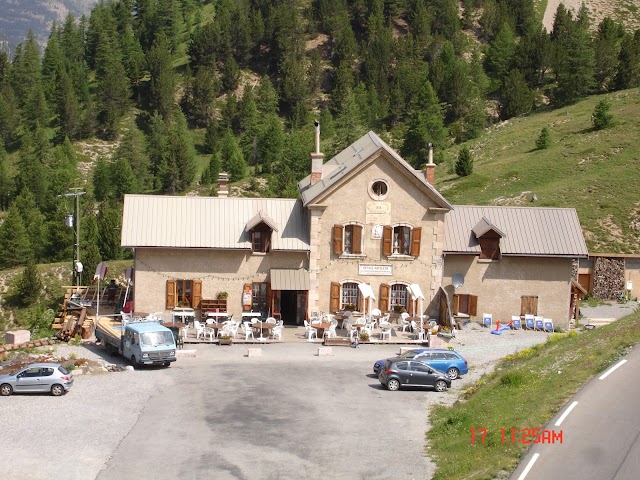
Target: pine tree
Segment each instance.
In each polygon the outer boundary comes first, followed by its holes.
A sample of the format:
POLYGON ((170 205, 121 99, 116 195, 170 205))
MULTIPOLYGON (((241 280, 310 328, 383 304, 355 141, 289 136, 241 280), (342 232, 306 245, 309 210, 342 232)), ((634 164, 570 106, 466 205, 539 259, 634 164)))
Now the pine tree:
POLYGON ((65 72, 63 72, 58 80, 56 110, 60 127, 59 136, 62 138, 67 137, 73 139, 77 138, 81 127, 80 107, 70 75, 65 72))
POLYGON ((138 189, 137 180, 131 167, 127 160, 123 158, 119 158, 114 161, 111 169, 113 189, 114 194, 116 199, 122 201, 125 194, 138 193, 138 189))
POLYGON ((228 130, 222 138, 220 148, 220 154, 222 162, 222 166, 223 170, 229 173, 229 178, 231 182, 239 181, 246 175, 246 163, 240 149, 232 132, 228 130))
POLYGON ((1 137, 0 139, 0 209, 5 210, 8 208, 10 202, 14 195, 14 180, 9 174, 7 155, 1 137))
POLYGON ((224 91, 228 92, 233 91, 238 87, 240 79, 240 69, 236 61, 232 55, 229 55, 225 60, 221 78, 222 84, 224 91))
POLYGON ((609 113, 611 107, 611 103, 605 98, 605 99, 600 100, 596 106, 592 115, 592 122, 595 130, 600 130, 606 128, 610 126, 614 116, 609 113))
POLYGON ((176 78, 172 63, 172 56, 169 42, 165 36, 159 36, 148 53, 147 60, 150 76, 149 107, 152 112, 157 111, 163 118, 168 119, 172 116, 175 107, 174 102, 176 83, 176 78))
POLYGON ((188 130, 184 116, 180 111, 178 111, 169 127, 169 134, 167 156, 167 169, 164 176, 163 181, 166 193, 173 193, 187 189, 191 184, 194 179, 196 174, 195 151, 189 130, 188 130))
POLYGON ((621 43, 620 52, 618 56, 618 69, 615 78, 615 87, 618 89, 625 89, 640 86, 640 29, 638 29, 633 36, 628 34, 625 35, 621 43))
POLYGON ((217 90, 214 71, 206 67, 202 67, 197 70, 195 76, 191 77, 188 72, 184 75, 187 79, 186 84, 186 88, 182 103, 184 112, 190 124, 195 127, 203 127, 207 126, 214 116, 215 103, 217 90))
POLYGON ((36 265, 31 261, 29 261, 18 278, 16 280, 14 286, 10 290, 10 297, 15 300, 15 305, 25 307, 36 303, 40 298, 44 285, 39 273, 36 265))
POLYGON ((509 24, 505 23, 500 30, 494 41, 490 45, 485 59, 486 71, 493 81, 494 89, 499 87, 510 71, 513 63, 516 47, 514 32, 509 24))
POLYGON ((551 135, 549 130, 547 127, 543 127, 536 141, 536 148, 540 150, 549 148, 551 145, 551 135))
POLYGON ((104 157, 100 156, 95 163, 93 171, 93 189, 96 200, 100 201, 104 200, 113 193, 113 187, 111 169, 110 163, 104 157))
MULTIPOLYGON (((80 257, 84 266, 85 278, 91 278, 101 260, 101 256, 98 246, 99 239, 97 221, 93 211, 85 211, 82 217, 81 252, 80 257)), ((88 204, 91 202, 84 201, 88 204)), ((93 209, 93 203, 91 207, 93 209)))
POLYGON ((204 143, 204 149, 205 153, 213 153, 218 150, 219 139, 223 136, 219 123, 213 118, 208 124, 205 132, 204 143))
POLYGON ((20 106, 25 106, 33 85, 41 84, 41 63, 40 51, 35 36, 30 29, 25 43, 18 46, 16 50, 10 73, 10 80, 17 99, 20 106))
POLYGON ((528 87, 522 74, 517 70, 512 70, 504 80, 500 93, 501 99, 501 116, 504 120, 530 111, 533 106, 533 95, 528 87))
POLYGON ((44 92, 40 83, 35 83, 28 95, 23 110, 23 119, 25 127, 34 132, 38 127, 48 127, 49 111, 44 92))
POLYGON ((596 81, 598 87, 606 90, 613 86, 613 80, 615 76, 618 62, 619 49, 618 40, 624 32, 621 26, 617 25, 609 17, 605 17, 598 26, 598 30, 596 38, 594 42, 596 81))
POLYGON ((262 168, 262 172, 272 172, 274 165, 282 161, 285 142, 285 137, 282 123, 276 115, 271 115, 265 120, 265 124, 260 132, 257 141, 257 165, 262 168))
POLYGON ((465 146, 460 150, 457 161, 455 165, 455 173, 460 177, 468 176, 472 174, 473 168, 473 160, 469 149, 465 146))
POLYGON ((256 90, 256 104, 259 112, 266 115, 271 113, 278 114, 278 106, 279 98, 277 93, 273 86, 272 82, 268 76, 264 76, 256 90))
POLYGON ((430 142, 436 147, 436 164, 442 161, 441 152, 447 145, 447 135, 439 102, 428 80, 424 80, 420 93, 409 113, 409 119, 407 123, 407 131, 401 152, 404 158, 416 168, 420 167, 427 161, 430 142))
POLYGON ((121 205, 116 201, 112 199, 108 199, 100 205, 97 219, 98 227, 98 246, 103 260, 114 260, 123 258, 124 253, 120 245, 120 239, 122 212, 121 205))
POLYGON ((169 148, 168 129, 164 119, 156 111, 150 120, 149 129, 149 133, 147 141, 147 151, 151 165, 151 170, 154 180, 154 184, 153 188, 158 189, 162 188, 164 173, 167 167, 167 161, 169 148))
POLYGON ((135 188, 130 192, 143 192, 152 188, 153 184, 151 172, 151 164, 145 148, 145 139, 143 133, 133 126, 125 133, 119 146, 113 156, 115 160, 123 159, 127 162, 135 179, 135 188))
POLYGON ((25 264, 32 256, 31 247, 27 233, 20 213, 16 206, 12 205, 5 220, 0 227, 0 265, 2 268, 13 267, 21 264, 25 264))

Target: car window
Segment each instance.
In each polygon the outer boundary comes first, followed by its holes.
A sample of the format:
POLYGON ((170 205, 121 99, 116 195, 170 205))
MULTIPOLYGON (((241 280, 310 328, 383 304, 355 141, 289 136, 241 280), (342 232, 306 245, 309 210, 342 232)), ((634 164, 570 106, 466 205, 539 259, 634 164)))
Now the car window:
POLYGON ((417 352, 413 351, 410 350, 402 354, 401 357, 406 358, 410 358, 408 359, 414 358, 417 354, 417 352))
POLYGON ((452 353, 445 353, 446 358, 450 360, 458 360, 458 356, 456 354, 452 353))
POLYGON ((63 366, 59 366, 58 369, 63 375, 68 375, 70 371, 63 366))
POLYGON ((430 373, 431 369, 427 366, 423 364, 415 362, 412 362, 411 366, 411 370, 414 371, 426 373, 430 373))
POLYGON ((409 362, 397 362, 396 364, 396 368, 400 370, 409 370, 409 362))
POLYGON ((428 360, 431 358, 431 353, 429 352, 423 352, 416 356, 417 359, 418 357, 421 361, 428 360))
POLYGON ((45 367, 41 369, 41 375, 44 376, 50 376, 53 374, 54 370, 53 368, 45 367))
POLYGON ((431 360, 444 360, 445 358, 445 354, 443 353, 433 353, 431 357, 431 360))
POLYGON ((40 368, 33 367, 35 368, 29 368, 23 371, 19 376, 22 377, 36 377, 40 376, 40 368))

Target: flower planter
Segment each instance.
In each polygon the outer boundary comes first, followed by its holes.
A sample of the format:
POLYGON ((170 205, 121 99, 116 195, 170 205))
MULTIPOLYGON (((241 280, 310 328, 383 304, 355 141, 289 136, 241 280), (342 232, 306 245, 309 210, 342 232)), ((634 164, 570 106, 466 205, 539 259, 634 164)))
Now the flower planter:
POLYGON ((219 345, 232 345, 233 341, 232 339, 220 339, 219 341, 219 345))

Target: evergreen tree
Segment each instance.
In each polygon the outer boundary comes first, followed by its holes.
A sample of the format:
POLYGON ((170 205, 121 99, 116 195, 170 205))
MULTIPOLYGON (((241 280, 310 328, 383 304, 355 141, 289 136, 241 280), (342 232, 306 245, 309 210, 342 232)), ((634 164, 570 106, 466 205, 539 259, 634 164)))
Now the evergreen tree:
POLYGON ((592 122, 595 130, 600 130, 606 128, 610 126, 613 119, 613 116, 609 113, 611 106, 610 102, 606 98, 601 100, 600 100, 596 106, 592 115, 592 122))
POLYGON ((80 107, 70 75, 63 71, 59 79, 57 89, 57 94, 56 111, 58 118, 58 122, 60 126, 59 135, 62 138, 67 137, 73 139, 77 138, 80 131, 81 126, 80 107))
POLYGON ((25 126, 29 130, 34 131, 39 127, 47 127, 49 122, 48 123, 49 112, 47 103, 44 92, 40 83, 36 83, 28 94, 23 110, 23 118, 25 126))
POLYGON ((1 137, 0 139, 0 209, 5 210, 7 209, 14 194, 14 179, 9 175, 8 160, 1 137))
POLYGON ((530 111, 533 106, 533 95, 527 85, 523 75, 517 70, 512 70, 504 80, 500 93, 501 99, 501 116, 504 120, 530 111))
POLYGON ((550 38, 544 29, 532 29, 525 34, 517 45, 514 62, 523 74, 527 82, 530 87, 538 86, 542 85, 546 74, 551 65, 553 54, 550 38))
POLYGON ((162 189, 164 172, 167 168, 167 161, 169 148, 168 129, 162 117, 156 111, 150 120, 149 131, 149 135, 147 141, 147 151, 151 165, 151 170, 154 180, 154 189, 162 189))
POLYGON ((468 176, 472 174, 473 168, 473 159, 469 150, 466 146, 460 150, 457 161, 455 165, 455 173, 460 177, 468 176))
POLYGON ((279 98, 277 93, 273 86, 272 82, 268 76, 264 76, 256 90, 256 104, 258 111, 265 115, 273 113, 278 114, 278 106, 279 98))
POLYGON ((208 167, 209 173, 212 180, 212 183, 217 184, 219 179, 219 175, 222 170, 222 160, 220 151, 215 153, 213 155, 212 153, 208 167))
POLYGON ((240 149, 232 132, 228 130, 222 138, 220 148, 220 153, 222 164, 222 169, 228 173, 230 181, 233 182, 241 180, 246 175, 246 164, 244 158, 240 149))
POLYGON ((625 35, 621 43, 620 52, 618 56, 618 67, 614 82, 617 89, 626 89, 640 86, 640 29, 638 29, 633 36, 628 34, 625 35))
POLYGON ((3 85, 0 85, 0 140, 6 145, 15 139, 16 129, 20 121, 18 106, 11 86, 8 82, 3 85))
POLYGON ((28 261, 27 264, 20 275, 17 279, 11 291, 10 297, 15 300, 15 305, 23 307, 26 307, 35 303, 39 300, 44 286, 37 267, 32 261, 28 261))
POLYGON ((113 191, 113 187, 111 169, 110 163, 104 157, 100 156, 96 160, 93 171, 93 189, 96 200, 101 201, 109 197, 113 191))
POLYGON ((31 247, 25 226, 18 208, 14 205, 12 205, 5 220, 0 227, 0 264, 2 268, 13 267, 22 264, 26 264, 32 257, 31 247))
POLYGON ((202 25, 198 25, 192 33, 188 45, 188 54, 190 58, 190 67, 196 70, 200 67, 211 67, 215 66, 216 60, 217 43, 218 41, 216 29, 213 22, 202 25))
POLYGON ((188 130, 184 116, 179 110, 170 125, 169 130, 168 147, 166 161, 166 168, 164 172, 163 179, 164 191, 167 193, 174 193, 178 191, 183 191, 190 186, 195 177, 196 172, 195 151, 189 130, 188 130))
POLYGON ((540 150, 549 148, 551 145, 551 137, 549 129, 547 127, 543 127, 536 141, 536 148, 540 150))
POLYGON ((229 55, 225 60, 223 69, 222 74, 222 84, 224 91, 228 92, 233 91, 238 87, 240 79, 240 69, 236 61, 232 55, 229 55))
POLYGON ((208 124, 205 132, 204 143, 204 149, 205 153, 214 153, 218 148, 219 140, 223 134, 221 130, 218 122, 213 118, 208 124))
POLYGON ((41 63, 40 51, 35 36, 31 30, 27 33, 27 39, 25 43, 18 46, 16 50, 10 71, 10 81, 17 99, 20 106, 24 106, 34 85, 41 85, 41 63))
POLYGON ((597 86, 601 89, 608 90, 612 85, 618 63, 619 45, 618 41, 624 32, 621 27, 617 25, 609 17, 605 17, 598 26, 598 30, 594 45, 596 80, 597 86))
POLYGON ((102 260, 115 260, 123 258, 124 253, 120 245, 120 239, 122 212, 121 206, 115 199, 108 199, 100 205, 97 219, 98 227, 98 245, 102 260))
POLYGON ((165 36, 159 36, 146 56, 151 79, 150 80, 149 103, 150 111, 157 111, 163 118, 168 119, 172 116, 174 109, 174 100, 176 84, 176 78, 172 63, 172 56, 170 47, 170 43, 165 36))
POLYGON ((513 63, 516 47, 514 32, 509 24, 505 23, 500 30, 494 41, 490 45, 485 59, 486 71, 493 81, 494 89, 501 85, 509 72, 513 63))
MULTIPOLYGON (((80 257, 84 266, 85 278, 91 278, 97 267, 101 260, 100 250, 98 249, 99 238, 97 222, 95 215, 92 210, 90 211, 85 211, 82 220, 81 250, 80 257)), ((94 208, 92 204, 91 209, 94 208)))
POLYGON ((134 127, 128 130, 123 137, 121 142, 113 156, 114 160, 125 160, 128 164, 135 181, 133 189, 124 193, 143 192, 149 190, 153 185, 150 160, 145 150, 145 138, 141 131, 134 127))
POLYGON ((265 120, 265 124, 258 136, 257 141, 257 165, 262 168, 262 172, 272 172, 274 165, 282 161, 285 142, 285 136, 282 123, 276 115, 271 115, 265 120))
POLYGON ((192 126, 197 127, 204 127, 208 125, 213 118, 215 105, 216 93, 216 85, 214 71, 205 67, 197 69, 195 76, 191 77, 188 71, 186 75, 187 80, 185 92, 182 103, 184 113, 192 126))
POLYGON ((113 161, 111 171, 112 169, 112 177, 113 191, 116 199, 122 201, 125 194, 134 193, 138 193, 137 179, 130 165, 126 159, 120 158, 113 161))
POLYGON ((429 81, 425 79, 421 90, 409 114, 409 119, 407 123, 407 131, 401 152, 404 158, 416 168, 420 168, 427 161, 430 142, 436 147, 436 164, 442 161, 441 153, 447 145, 447 135, 440 105, 429 81))

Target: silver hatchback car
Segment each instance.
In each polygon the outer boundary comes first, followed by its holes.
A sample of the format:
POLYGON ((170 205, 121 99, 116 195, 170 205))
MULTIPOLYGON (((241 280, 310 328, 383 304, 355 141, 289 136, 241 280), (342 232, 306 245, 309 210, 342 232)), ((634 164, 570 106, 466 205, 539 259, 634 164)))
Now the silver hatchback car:
POLYGON ((56 363, 35 363, 27 366, 12 374, 0 376, 0 395, 4 396, 8 396, 14 393, 49 392, 55 396, 60 396, 67 392, 73 384, 73 376, 66 367, 56 363))

